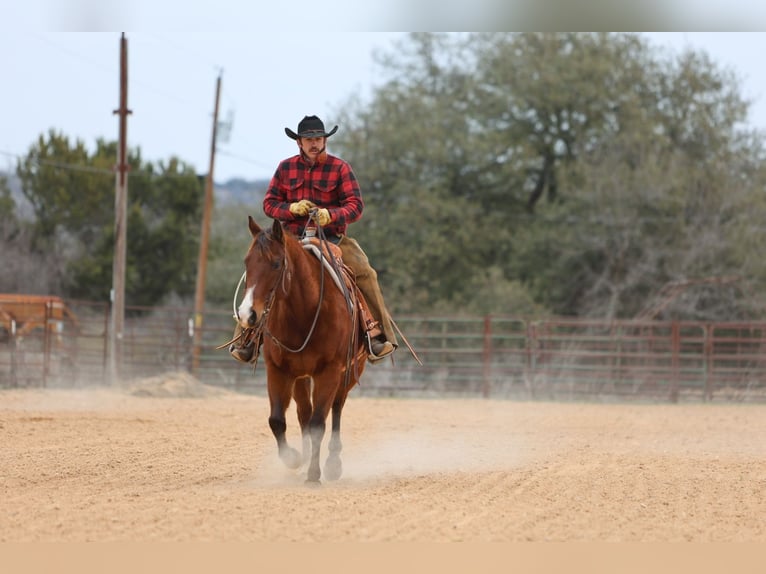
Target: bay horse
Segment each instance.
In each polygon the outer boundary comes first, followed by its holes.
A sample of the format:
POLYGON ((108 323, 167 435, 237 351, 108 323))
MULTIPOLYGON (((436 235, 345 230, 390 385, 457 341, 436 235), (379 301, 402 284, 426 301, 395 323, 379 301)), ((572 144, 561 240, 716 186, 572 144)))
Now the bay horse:
POLYGON ((279 457, 288 468, 297 469, 308 460, 307 483, 320 483, 320 447, 325 434, 327 416, 332 411, 332 426, 324 472, 327 480, 337 480, 342 474, 340 429, 342 412, 349 392, 358 382, 366 364, 367 354, 354 311, 355 305, 333 280, 319 257, 305 249, 301 241, 275 220, 270 229, 263 229, 248 215, 248 224, 252 240, 244 260, 245 267, 243 300, 236 310, 237 321, 245 332, 249 329, 256 334, 256 354, 260 343, 266 371, 270 413, 268 422, 277 443, 279 457), (285 414, 291 399, 295 400, 302 441, 302 454, 289 445, 285 435, 287 427, 285 414))

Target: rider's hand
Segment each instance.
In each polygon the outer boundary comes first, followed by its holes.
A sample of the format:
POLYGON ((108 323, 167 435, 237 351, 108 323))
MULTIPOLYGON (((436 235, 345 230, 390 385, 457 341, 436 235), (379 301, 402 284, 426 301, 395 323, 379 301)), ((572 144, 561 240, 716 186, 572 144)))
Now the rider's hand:
POLYGON ((289 207, 289 211, 296 216, 306 216, 312 208, 316 207, 314 203, 306 199, 304 199, 297 202, 291 203, 289 207))
POLYGON ((317 212, 317 220, 319 225, 323 227, 327 225, 331 222, 331 217, 327 208, 320 208, 317 212))

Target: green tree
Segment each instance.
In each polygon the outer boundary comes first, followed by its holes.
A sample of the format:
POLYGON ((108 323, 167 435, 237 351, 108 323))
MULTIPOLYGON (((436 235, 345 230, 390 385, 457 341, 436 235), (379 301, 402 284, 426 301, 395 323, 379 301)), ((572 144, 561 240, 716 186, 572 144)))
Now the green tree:
MULTIPOLYGON (((247 224, 247 214, 251 215, 262 225, 271 224, 263 214, 260 203, 253 201, 254 205, 235 204, 216 206, 213 215, 206 284, 206 301, 216 308, 226 310, 233 309, 232 303, 238 282, 244 270, 244 257, 251 241, 251 237, 247 224)), ((240 291, 240 297, 244 294, 240 291)))
MULTIPOLYGON (((359 239, 379 273, 381 283, 392 310, 400 312, 417 312, 439 307, 448 310, 466 309, 468 281, 475 271, 483 275, 480 263, 501 255, 500 243, 483 241, 488 223, 481 220, 482 206, 476 199, 481 192, 477 157, 471 144, 472 118, 466 106, 471 70, 462 66, 459 46, 452 46, 448 35, 416 34, 411 44, 398 51, 396 59, 387 60, 386 65, 392 67, 394 80, 378 89, 371 105, 364 107, 358 102, 348 102, 341 117, 344 128, 331 142, 351 163, 363 189, 366 208, 363 222, 351 227, 350 232, 359 239)), ((502 235, 502 222, 490 213, 488 217, 502 235)))
POLYGON ((13 198, 8 183, 7 177, 0 175, 0 231, 1 229, 0 238, 5 239, 13 233, 18 224, 16 213, 16 203, 13 198))
MULTIPOLYGON (((462 309, 485 307, 489 296, 495 309, 507 310, 507 294, 522 287, 534 301, 558 314, 633 317, 669 281, 704 276, 725 276, 746 266, 752 278, 763 279, 763 266, 747 250, 745 229, 757 229, 763 201, 763 139, 741 128, 748 108, 733 72, 715 65, 705 54, 692 51, 669 58, 634 34, 498 34, 416 34, 379 62, 390 79, 376 90, 368 107, 351 98, 342 108, 343 129, 331 142, 354 167, 365 192, 366 220, 352 229, 366 247, 395 310, 462 309), (476 281, 488 276, 509 286, 495 291, 476 289, 476 281)), ((703 296, 667 311, 686 317, 722 318, 752 314, 755 308, 742 289, 732 302, 731 293, 709 291, 703 296)))
MULTIPOLYGON (((108 299, 111 284, 114 237, 114 202, 116 142, 97 141, 95 150, 91 155, 82 141, 70 142, 69 138, 52 130, 45 136, 41 136, 17 168, 23 192, 34 210, 33 245, 34 252, 55 254, 63 264, 58 271, 65 295, 81 298, 102 300, 108 299)), ((202 194, 202 184, 193 169, 177 158, 155 164, 141 161, 140 150, 130 150, 128 154, 128 212, 126 278, 126 300, 129 305, 157 305, 169 294, 187 296, 194 292, 202 194)))
POLYGON ((15 208, 15 202, 12 197, 7 177, 4 175, 0 175, 0 216, 12 215, 15 208))
POLYGON ((72 142, 64 135, 52 130, 40 136, 25 157, 20 160, 17 169, 22 191, 32 207, 34 214, 34 246, 36 250, 43 251, 59 248, 62 237, 76 230, 86 245, 94 240, 109 221, 109 208, 113 209, 113 200, 110 201, 109 185, 114 181, 111 170, 116 153, 110 157, 103 141, 98 141, 96 154, 91 157, 83 141, 79 140, 72 142))
MULTIPOLYGON (((542 284, 539 293, 549 293, 562 285, 561 278, 566 278, 573 298, 560 298, 556 308, 560 313, 630 318, 651 302, 667 283, 702 278, 727 277, 739 273, 742 263, 735 250, 738 210, 757 199, 764 180, 752 169, 764 152, 761 139, 740 129, 748 107, 738 94, 737 79, 704 56, 690 51, 671 61, 650 59, 652 51, 646 50, 643 79, 632 89, 642 97, 624 98, 609 138, 581 155, 577 164, 558 171, 567 182, 567 196, 558 222, 571 228, 561 251, 571 258, 548 259, 565 272, 552 274, 552 282, 542 284)), ((713 285, 694 289, 668 307, 665 315, 694 319, 729 319, 754 316, 754 301, 741 289, 735 298, 727 290, 713 285)), ((534 253, 534 239, 524 245, 534 253)), ((546 215, 556 217, 551 208, 546 215)))
POLYGON ((0 249, 2 265, 0 275, 0 292, 19 292, 38 293, 55 292, 59 286, 55 282, 55 275, 47 271, 56 267, 56 259, 48 255, 31 253, 31 231, 29 223, 18 214, 19 207, 12 194, 7 176, 0 176, 0 249))

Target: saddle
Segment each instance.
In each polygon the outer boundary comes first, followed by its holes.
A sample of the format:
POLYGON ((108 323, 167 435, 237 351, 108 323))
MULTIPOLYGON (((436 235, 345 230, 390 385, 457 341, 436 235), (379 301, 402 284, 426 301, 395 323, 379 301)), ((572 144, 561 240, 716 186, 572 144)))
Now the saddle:
POLYGON ((382 334, 379 322, 375 321, 361 290, 358 288, 353 270, 342 262, 342 251, 340 247, 329 241, 321 241, 316 237, 306 237, 301 240, 304 249, 311 252, 319 259, 323 260, 326 267, 337 286, 344 295, 350 294, 351 303, 356 304, 357 308, 356 316, 359 329, 365 335, 369 345, 369 340, 382 334))
MULTIPOLYGON (((356 282, 353 270, 342 262, 342 251, 338 246, 328 241, 321 242, 315 237, 306 237, 300 241, 304 249, 311 252, 322 261, 337 287, 346 297, 349 308, 356 320, 358 333, 364 336, 368 352, 371 352, 371 340, 383 333, 378 321, 374 320, 367 303, 356 282)), ((259 356, 263 338, 262 326, 243 330, 237 325, 233 339, 219 348, 229 345, 230 353, 234 349, 239 351, 231 354, 234 358, 242 362, 256 364, 259 356), (234 346, 235 341, 239 344, 234 346)))

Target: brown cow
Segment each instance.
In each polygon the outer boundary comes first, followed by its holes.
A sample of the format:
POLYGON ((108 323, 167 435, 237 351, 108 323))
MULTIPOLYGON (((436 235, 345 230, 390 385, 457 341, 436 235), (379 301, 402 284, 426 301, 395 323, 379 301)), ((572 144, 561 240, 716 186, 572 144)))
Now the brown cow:
POLYGON ((0 327, 4 327, 8 334, 21 338, 37 328, 47 329, 56 336, 60 336, 66 321, 76 329, 79 325, 77 318, 67 306, 60 297, 44 295, 0 294, 0 327))

